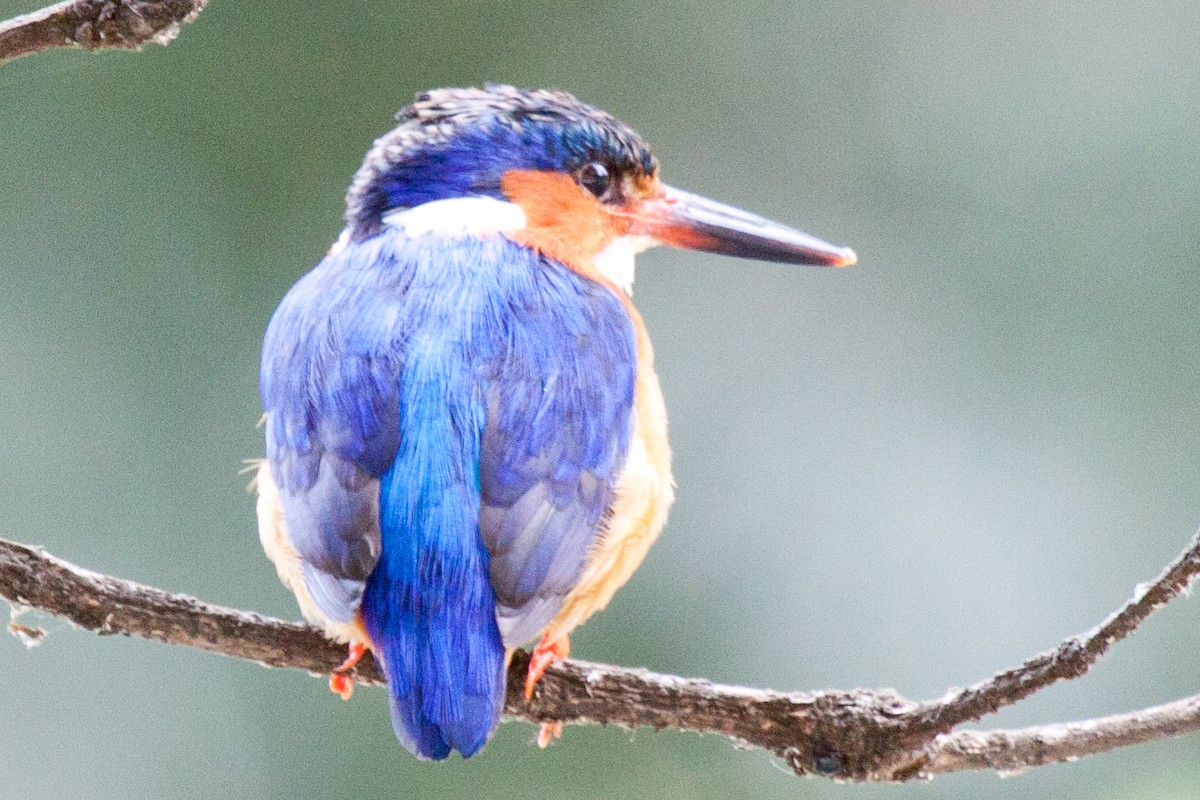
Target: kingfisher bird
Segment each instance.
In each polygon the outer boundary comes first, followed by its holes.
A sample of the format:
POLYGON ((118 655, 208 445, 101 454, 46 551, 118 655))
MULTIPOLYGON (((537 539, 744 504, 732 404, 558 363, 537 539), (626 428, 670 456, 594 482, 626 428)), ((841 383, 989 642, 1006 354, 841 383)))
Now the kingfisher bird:
MULTIPOLYGON (((645 326, 631 300, 635 254, 657 244, 793 264, 844 266, 855 263, 854 251, 661 183, 658 162, 632 128, 564 92, 489 85, 423 92, 397 115, 398 125, 374 143, 347 192, 346 226, 328 254, 284 296, 265 333, 260 376, 267 452, 256 477, 260 541, 307 618, 349 649, 347 660, 329 679, 332 690, 348 697, 351 667, 369 648, 386 675, 392 725, 401 745, 423 760, 476 754, 499 724, 512 652, 536 639, 525 685, 527 698, 551 662, 568 654, 570 632, 607 603, 638 567, 663 527, 674 496, 664 403, 645 326)), ((538 735, 543 745, 562 730, 550 723, 538 735)))

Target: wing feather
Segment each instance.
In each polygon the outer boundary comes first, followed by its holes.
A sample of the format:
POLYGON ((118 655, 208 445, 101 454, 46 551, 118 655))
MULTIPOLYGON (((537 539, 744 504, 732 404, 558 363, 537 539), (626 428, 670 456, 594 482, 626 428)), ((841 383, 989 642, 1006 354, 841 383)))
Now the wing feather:
POLYGON ((628 445, 632 421, 636 344, 632 322, 620 301, 610 290, 549 262, 543 262, 537 285, 514 316, 505 357, 488 385, 489 415, 483 443, 480 474, 482 489, 481 535, 491 555, 491 584, 497 600, 497 620, 506 646, 517 646, 536 636, 552 620, 580 576, 611 500, 628 445))
POLYGON ((300 556, 305 586, 321 612, 336 623, 354 620, 366 582, 380 554, 379 481, 392 462, 399 443, 397 404, 403 340, 396 323, 409 274, 384 236, 377 241, 330 255, 293 287, 273 316, 264 343, 259 387, 267 415, 267 457, 275 477, 291 543, 300 556))

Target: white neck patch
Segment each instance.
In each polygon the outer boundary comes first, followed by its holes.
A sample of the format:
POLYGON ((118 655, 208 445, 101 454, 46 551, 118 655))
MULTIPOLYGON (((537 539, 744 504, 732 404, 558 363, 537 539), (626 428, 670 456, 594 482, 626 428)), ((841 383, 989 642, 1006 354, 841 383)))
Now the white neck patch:
POLYGON ((382 222, 386 225, 400 229, 409 237, 414 238, 432 234, 447 236, 480 235, 516 232, 526 227, 527 222, 525 214, 520 207, 513 203, 489 197, 458 197, 427 202, 415 207, 395 210, 382 217, 382 222))
POLYGON ((631 297, 635 275, 635 256, 658 243, 653 237, 641 235, 625 235, 616 238, 594 257, 593 262, 597 270, 606 278, 631 297))
MULTIPOLYGON (((412 208, 398 209, 383 216, 381 221, 386 225, 398 229, 411 238, 433 235, 454 237, 468 235, 511 234, 525 229, 527 221, 524 211, 515 203, 488 197, 458 197, 427 202, 412 208)), ((641 235, 635 236, 619 236, 594 257, 593 263, 599 273, 631 297, 635 274, 635 256, 658 243, 653 237, 641 235)), ((340 250, 348 239, 346 231, 332 251, 340 250)))

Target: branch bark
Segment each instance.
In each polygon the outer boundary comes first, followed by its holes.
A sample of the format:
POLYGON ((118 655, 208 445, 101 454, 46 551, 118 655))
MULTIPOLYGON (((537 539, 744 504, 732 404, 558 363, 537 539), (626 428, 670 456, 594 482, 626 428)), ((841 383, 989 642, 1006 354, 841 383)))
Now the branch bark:
MULTIPOLYGON (((1200 571, 1200 534, 1153 583, 1139 586, 1133 598, 1098 626, 973 687, 953 690, 940 699, 916 704, 886 689, 789 693, 725 685, 626 668, 569 660, 550 667, 531 702, 524 701, 522 683, 529 656, 518 652, 510 670, 506 713, 533 721, 588 722, 718 733, 745 744, 764 748, 783 758, 797 773, 858 781, 902 781, 950 771, 990 769, 1007 773, 1190 732, 1200 729, 1200 695, 1126 714, 1015 730, 952 731, 959 725, 1016 702, 1049 684, 1082 676, 1112 644, 1128 635, 1151 613, 1184 591, 1200 571)), ((314 628, 219 606, 83 569, 38 549, 0 539, 0 594, 14 604, 37 608, 99 633, 132 635, 238 657, 274 667, 297 668, 326 675, 340 664, 345 653, 314 628)), ((359 684, 382 683, 379 667, 368 656, 353 673, 359 684)), ((39 631, 16 623, 9 627, 22 637, 39 636, 39 631)))
POLYGON ((78 46, 88 50, 101 49, 121 49, 138 50, 150 43, 166 45, 177 36, 182 26, 194 20, 209 0, 68 0, 0 23, 0 63, 12 59, 55 47, 78 46))

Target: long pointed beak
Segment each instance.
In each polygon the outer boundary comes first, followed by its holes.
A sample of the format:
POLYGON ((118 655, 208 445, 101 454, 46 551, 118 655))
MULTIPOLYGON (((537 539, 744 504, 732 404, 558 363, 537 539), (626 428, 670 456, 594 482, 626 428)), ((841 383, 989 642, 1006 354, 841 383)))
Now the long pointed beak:
POLYGON ((634 208, 622 213, 633 218, 631 233, 647 235, 664 244, 675 247, 775 262, 840 267, 852 265, 858 260, 852 249, 833 245, 802 232, 721 203, 665 185, 662 197, 642 201, 634 208))

